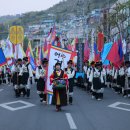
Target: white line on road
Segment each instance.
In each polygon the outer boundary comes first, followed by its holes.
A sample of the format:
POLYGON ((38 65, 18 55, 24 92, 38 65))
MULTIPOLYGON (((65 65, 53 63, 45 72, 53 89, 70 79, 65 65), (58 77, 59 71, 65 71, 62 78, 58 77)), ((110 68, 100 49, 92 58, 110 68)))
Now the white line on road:
POLYGON ((126 111, 130 111, 130 109, 128 108, 129 109, 125 108, 125 107, 129 106, 128 107, 130 106, 130 104, 121 102, 116 102, 108 106, 109 107, 122 110, 126 111), (122 106, 120 106, 118 105, 122 105, 122 106), (124 107, 123 109, 123 105, 124 105, 124 107))
POLYGON ((35 106, 35 104, 34 104, 20 100, 16 101, 6 103, 0 104, 0 107, 2 107, 8 110, 13 111, 19 110, 31 107, 35 106), (17 107, 12 107, 8 105, 17 104, 19 103, 23 104, 23 106, 17 107))
POLYGON ((68 122, 70 126, 70 129, 74 129, 73 130, 77 129, 77 128, 76 124, 75 124, 73 119, 70 113, 66 113, 66 115, 68 122))

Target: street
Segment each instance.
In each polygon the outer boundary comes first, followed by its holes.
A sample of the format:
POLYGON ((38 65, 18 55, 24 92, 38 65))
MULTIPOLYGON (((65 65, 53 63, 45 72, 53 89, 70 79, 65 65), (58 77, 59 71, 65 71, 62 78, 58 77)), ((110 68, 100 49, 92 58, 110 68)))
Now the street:
POLYGON ((130 99, 126 98, 124 98, 120 95, 115 94, 111 89, 106 88, 105 91, 104 96, 104 100, 100 101, 97 101, 93 99, 91 99, 91 96, 86 92, 80 89, 75 87, 74 96, 74 101, 73 105, 68 105, 67 107, 63 107, 61 112, 57 112, 55 111, 55 107, 51 105, 47 105, 39 102, 39 98, 36 92, 36 89, 34 85, 32 88, 31 93, 31 97, 32 98, 28 99, 21 97, 16 99, 14 96, 13 86, 2 85, 4 86, 0 86, 0 130, 69 130, 73 129, 82 130, 129 130, 130 125, 129 120, 130 122, 130 99), (123 104, 119 104, 118 109, 109 106, 117 102, 124 103, 127 105, 123 104), (4 103, 9 103, 4 105, 3 106, 4 103), (14 102, 17 101, 16 103, 14 102))

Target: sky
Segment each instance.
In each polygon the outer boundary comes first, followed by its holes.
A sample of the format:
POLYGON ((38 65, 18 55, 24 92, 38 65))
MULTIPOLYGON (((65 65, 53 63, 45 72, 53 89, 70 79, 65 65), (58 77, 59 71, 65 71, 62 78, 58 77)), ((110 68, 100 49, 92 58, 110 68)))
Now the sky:
POLYGON ((0 16, 8 15, 12 15, 19 14, 32 11, 39 11, 48 9, 48 8, 53 6, 53 5, 58 3, 59 2, 63 0, 0 0, 0 16))

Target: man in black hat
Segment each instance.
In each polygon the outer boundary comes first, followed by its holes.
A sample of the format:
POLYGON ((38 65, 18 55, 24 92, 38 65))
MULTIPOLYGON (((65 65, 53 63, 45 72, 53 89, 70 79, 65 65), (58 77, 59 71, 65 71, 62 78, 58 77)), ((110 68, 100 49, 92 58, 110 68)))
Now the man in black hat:
POLYGON ((37 67, 36 72, 37 86, 37 93, 38 93, 40 98, 40 102, 46 103, 44 102, 46 102, 46 98, 45 87, 47 76, 46 78, 47 74, 48 60, 45 58, 41 61, 41 65, 37 67))
POLYGON ((22 85, 20 86, 21 88, 21 92, 23 92, 23 96, 25 96, 26 95, 28 99, 30 96, 30 87, 31 87, 30 83, 32 79, 33 75, 32 70, 32 68, 29 62, 28 61, 28 57, 24 57, 23 60, 22 70, 21 70, 20 74, 22 77, 22 85))
POLYGON ((122 94, 123 90, 125 86, 125 70, 124 63, 122 63, 117 72, 117 84, 116 91, 118 94, 122 94))
POLYGON ((92 83, 92 89, 91 87, 92 93, 92 98, 96 98, 97 100, 101 100, 103 97, 103 91, 104 91, 102 83, 103 84, 104 83, 102 70, 101 69, 102 65, 101 62, 97 62, 94 69, 91 71, 90 77, 89 81, 92 83))
POLYGON ((69 85, 69 102, 72 106, 73 100, 73 93, 74 81, 75 71, 72 66, 73 65, 73 61, 71 60, 69 60, 67 64, 68 64, 67 68, 65 68, 65 71, 68 77, 69 85))
POLYGON ((88 80, 87 73, 89 69, 89 61, 85 60, 84 63, 83 70, 85 75, 84 78, 84 85, 86 88, 88 92, 88 80))
POLYGON ((88 69, 87 73, 88 83, 87 88, 87 92, 91 92, 92 83, 90 81, 91 77, 90 76, 92 75, 90 75, 93 70, 95 67, 95 63, 96 62, 92 61, 89 68, 88 69))
POLYGON ((12 67, 11 71, 12 73, 12 79, 15 92, 15 96, 18 97, 20 96, 20 87, 22 83, 22 75, 21 77, 20 73, 22 69, 22 59, 18 59, 12 67))

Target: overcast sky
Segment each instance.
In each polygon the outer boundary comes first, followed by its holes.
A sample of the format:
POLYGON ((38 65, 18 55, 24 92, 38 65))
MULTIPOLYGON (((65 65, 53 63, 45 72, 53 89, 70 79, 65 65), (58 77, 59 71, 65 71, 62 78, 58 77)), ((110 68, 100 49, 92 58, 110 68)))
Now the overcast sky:
POLYGON ((19 14, 31 11, 38 11, 47 9, 60 1, 63 1, 61 0, 0 0, 0 16, 11 14, 19 14))

